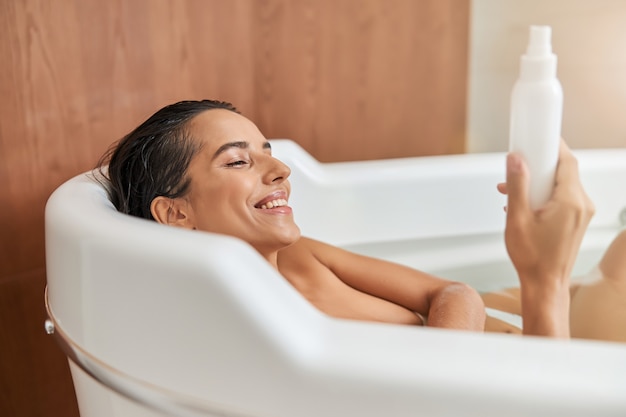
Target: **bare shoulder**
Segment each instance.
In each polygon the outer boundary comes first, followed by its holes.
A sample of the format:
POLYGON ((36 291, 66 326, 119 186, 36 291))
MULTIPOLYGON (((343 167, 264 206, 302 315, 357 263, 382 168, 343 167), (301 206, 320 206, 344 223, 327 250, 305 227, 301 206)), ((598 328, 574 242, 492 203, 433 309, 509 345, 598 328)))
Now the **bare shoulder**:
POLYGON ((288 247, 283 249, 278 252, 278 269, 283 276, 310 301, 317 305, 316 302, 320 297, 321 292, 326 291, 327 294, 331 284, 334 285, 339 279, 331 271, 327 265, 323 260, 324 256, 319 254, 325 250, 329 250, 333 247, 308 238, 300 238, 297 242, 288 247))
POLYGON ((302 237, 296 242, 278 252, 278 266, 280 271, 284 273, 289 272, 300 272, 310 270, 317 261, 314 255, 314 250, 312 250, 311 243, 309 239, 302 237))
POLYGON ((302 237, 292 245, 279 251, 278 254, 278 266, 279 270, 284 276, 293 277, 297 276, 302 277, 307 276, 308 281, 318 279, 327 275, 331 271, 334 278, 340 279, 337 275, 336 265, 350 263, 345 261, 352 258, 350 253, 338 247, 305 237, 302 237))
POLYGON ((327 249, 339 249, 331 245, 311 238, 302 236, 297 242, 290 246, 286 248, 287 250, 292 249, 300 250, 305 249, 309 251, 317 251, 327 249))
POLYGON ((309 266, 313 263, 321 263, 320 258, 325 252, 333 250, 333 246, 305 237, 301 237, 298 241, 286 248, 279 251, 278 256, 279 267, 292 269, 296 268, 300 269, 304 267, 309 266))

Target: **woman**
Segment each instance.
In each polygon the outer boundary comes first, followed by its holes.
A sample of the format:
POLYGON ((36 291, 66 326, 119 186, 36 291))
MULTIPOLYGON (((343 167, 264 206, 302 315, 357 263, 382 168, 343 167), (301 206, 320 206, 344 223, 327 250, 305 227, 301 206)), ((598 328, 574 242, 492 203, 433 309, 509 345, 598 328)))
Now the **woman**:
MULTIPOLYGON (((108 164, 109 194, 117 209, 125 213, 154 220, 162 224, 235 236, 249 243, 306 298, 321 311, 334 317, 481 331, 520 332, 498 320, 486 317, 483 299, 476 291, 464 284, 441 279, 407 267, 362 256, 301 236, 288 203, 290 191, 289 168, 272 156, 270 144, 252 122, 244 117, 229 103, 206 100, 180 102, 161 109, 112 148, 100 165, 108 164)), ((513 153, 507 157, 507 183, 499 185, 500 191, 508 194, 506 245, 519 277, 521 290, 485 295, 486 304, 520 314, 523 318, 523 333, 566 338, 570 336, 570 306, 585 309, 591 302, 576 303, 576 298, 584 291, 580 287, 571 300, 569 276, 581 241, 594 209, 579 182, 576 162, 566 145, 562 144, 553 198, 539 212, 531 212, 526 199, 528 172, 521 158, 513 153)), ((601 338, 614 338, 623 326, 607 324, 601 338)), ((617 265, 619 281, 626 281, 625 265, 617 265)), ((615 251, 626 249, 626 241, 617 239, 615 251)), ((620 292, 617 298, 623 304, 625 292, 620 292)), ((572 321, 579 319, 572 308, 572 321)), ((571 329, 579 329, 574 321, 571 329)))

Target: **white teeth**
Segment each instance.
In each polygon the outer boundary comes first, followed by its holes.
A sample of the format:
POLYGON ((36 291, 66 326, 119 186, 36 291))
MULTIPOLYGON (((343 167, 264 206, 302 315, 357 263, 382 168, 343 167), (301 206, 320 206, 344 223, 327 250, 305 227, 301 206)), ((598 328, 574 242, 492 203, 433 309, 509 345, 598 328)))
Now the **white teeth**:
POLYGON ((286 206, 287 204, 287 200, 283 199, 277 199, 266 203, 266 204, 261 205, 261 209, 270 209, 276 207, 282 206, 286 206))

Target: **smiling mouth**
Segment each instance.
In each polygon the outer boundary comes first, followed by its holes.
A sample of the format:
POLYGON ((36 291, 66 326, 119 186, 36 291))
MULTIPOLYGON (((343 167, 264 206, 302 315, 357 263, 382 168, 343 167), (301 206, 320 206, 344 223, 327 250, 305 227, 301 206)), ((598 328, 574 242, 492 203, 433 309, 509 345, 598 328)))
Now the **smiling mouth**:
POLYGON ((272 200, 259 205, 255 206, 256 208, 265 209, 271 209, 276 207, 280 207, 287 206, 287 200, 285 199, 280 198, 272 200))

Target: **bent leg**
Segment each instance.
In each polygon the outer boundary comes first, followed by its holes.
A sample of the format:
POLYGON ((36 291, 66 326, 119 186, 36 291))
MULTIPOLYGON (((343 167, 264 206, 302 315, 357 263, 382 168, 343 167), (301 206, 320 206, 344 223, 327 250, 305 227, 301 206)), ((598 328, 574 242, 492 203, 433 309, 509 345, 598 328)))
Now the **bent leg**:
MULTIPOLYGON (((598 266, 579 282, 573 282, 570 291, 571 298, 570 311, 570 325, 571 337, 589 339, 626 342, 626 230, 623 230, 613 241, 605 253, 598 266)), ((514 314, 521 315, 520 288, 508 288, 499 291, 482 294, 485 306, 491 308, 514 314)), ((489 332, 519 333, 518 329, 493 317, 488 317, 485 328, 489 332)))
POLYGON ((626 342, 626 230, 623 230, 614 240, 608 248, 598 266, 578 287, 572 296, 570 310, 570 328, 572 337, 579 338, 626 342))
MULTIPOLYGON (((481 294, 485 307, 520 316, 521 318, 521 304, 519 294, 519 288, 508 288, 503 290, 481 294)), ((485 325, 485 331, 490 332, 516 334, 522 334, 522 329, 508 322, 506 322, 490 315, 490 311, 488 309, 485 325)))

